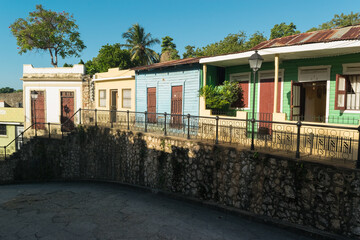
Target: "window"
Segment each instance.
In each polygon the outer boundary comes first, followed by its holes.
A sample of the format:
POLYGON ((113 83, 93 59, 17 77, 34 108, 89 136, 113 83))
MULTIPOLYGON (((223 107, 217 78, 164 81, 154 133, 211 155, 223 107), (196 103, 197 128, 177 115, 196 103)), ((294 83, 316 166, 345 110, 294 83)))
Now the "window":
POLYGON ((99 90, 99 107, 106 107, 106 90, 99 90))
MULTIPOLYGON (((231 74, 230 77, 230 81, 233 82, 238 82, 243 92, 242 93, 242 101, 239 99, 231 106, 233 107, 239 107, 249 108, 249 103, 250 105, 249 98, 249 91, 250 83, 249 85, 250 77, 250 73, 239 73, 235 74, 231 74), (243 104, 241 107, 241 101, 242 102, 243 100, 243 104)), ((240 93, 239 96, 241 96, 240 93)))
POLYGON ((335 108, 335 109, 340 110, 360 110, 360 75, 337 75, 336 82, 335 108))
POLYGON ((2 124, 0 124, 0 136, 6 136, 7 134, 7 132, 6 125, 2 124))
POLYGON ((122 92, 122 107, 125 108, 131 108, 131 89, 123 89, 122 92))

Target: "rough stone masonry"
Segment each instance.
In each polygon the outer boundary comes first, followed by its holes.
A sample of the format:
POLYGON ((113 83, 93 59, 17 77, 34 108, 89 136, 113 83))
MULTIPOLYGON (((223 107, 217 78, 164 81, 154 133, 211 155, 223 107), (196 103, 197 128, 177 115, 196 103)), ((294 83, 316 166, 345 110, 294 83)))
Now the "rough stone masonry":
POLYGON ((144 186, 216 203, 223 206, 229 206, 252 213, 277 219, 317 229, 360 239, 360 171, 268 155, 232 147, 174 138, 92 127, 90 128, 79 128, 77 132, 63 139, 34 139, 8 160, 0 163, 0 177, 2 182, 30 180, 77 180, 82 179, 114 181, 144 186))

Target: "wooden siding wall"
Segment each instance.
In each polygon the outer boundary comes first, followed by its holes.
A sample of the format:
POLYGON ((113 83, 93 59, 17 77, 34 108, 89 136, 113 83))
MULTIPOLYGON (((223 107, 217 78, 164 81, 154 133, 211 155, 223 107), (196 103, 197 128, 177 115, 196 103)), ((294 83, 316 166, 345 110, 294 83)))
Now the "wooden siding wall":
MULTIPOLYGON (((284 61, 280 64, 279 68, 284 70, 283 97, 283 113, 290 114, 290 104, 291 84, 291 80, 298 82, 298 67, 308 66, 329 65, 331 66, 330 81, 330 92, 329 113, 329 117, 335 116, 336 117, 360 117, 360 115, 356 113, 344 113, 340 114, 340 110, 334 110, 335 92, 335 88, 336 74, 343 74, 343 69, 342 64, 349 63, 360 63, 360 53, 352 54, 338 56, 308 59, 292 60, 284 61)), ((230 80, 230 74, 237 73, 247 72, 251 72, 248 64, 239 66, 227 67, 225 70, 225 80, 230 80)), ((260 71, 270 70, 274 70, 274 62, 265 62, 261 67, 260 71)), ((255 111, 257 111, 258 89, 258 83, 255 90, 255 103, 256 107, 255 111)), ((250 89, 250 106, 252 106, 252 95, 253 87, 251 83, 250 89)), ((251 75, 251 81, 252 83, 252 73, 251 75)), ((280 57, 281 60, 281 54, 280 57)))
POLYGON ((200 78, 201 74, 200 65, 197 64, 192 66, 182 66, 174 68, 167 68, 159 70, 141 71, 136 73, 136 111, 143 112, 147 110, 147 87, 157 87, 157 112, 162 113, 166 112, 171 113, 171 86, 183 86, 183 114, 199 115, 199 98, 200 78))

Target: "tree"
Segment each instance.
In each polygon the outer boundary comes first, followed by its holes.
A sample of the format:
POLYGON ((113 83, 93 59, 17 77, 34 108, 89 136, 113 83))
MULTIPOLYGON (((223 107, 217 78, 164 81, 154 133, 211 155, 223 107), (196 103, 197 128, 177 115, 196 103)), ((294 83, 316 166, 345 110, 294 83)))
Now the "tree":
POLYGON ((272 39, 279 38, 296 34, 299 34, 300 32, 301 31, 296 31, 296 25, 291 22, 291 23, 287 25, 285 22, 282 22, 282 23, 274 25, 274 26, 271 30, 270 39, 272 39))
POLYGON ((127 69, 135 66, 139 66, 139 62, 137 58, 131 61, 131 56, 130 51, 126 49, 122 49, 121 43, 116 43, 111 45, 109 44, 102 46, 99 51, 97 56, 92 59, 88 61, 84 64, 82 60, 81 61, 85 66, 87 74, 93 75, 97 72, 106 72, 110 68, 114 68, 118 67, 120 69, 127 69))
POLYGON ((262 34, 264 33, 256 32, 255 32, 248 40, 245 44, 245 49, 247 50, 251 49, 260 43, 267 40, 267 38, 262 34))
POLYGON ((171 60, 180 59, 180 57, 177 50, 176 51, 176 46, 173 42, 173 38, 167 36, 163 38, 162 39, 162 43, 161 45, 162 49, 160 62, 168 61, 171 60))
POLYGON ((73 64, 64 63, 63 67, 73 67, 73 64))
POLYGON ((245 50, 244 45, 244 44, 246 40, 246 35, 244 32, 240 32, 236 34, 229 34, 222 40, 218 42, 213 43, 201 48, 197 48, 195 51, 195 55, 199 57, 202 56, 212 56, 222 54, 237 52, 245 50))
POLYGON ((8 87, 3 87, 5 88, 0 88, 0 93, 11 93, 17 91, 15 89, 8 87))
POLYGON ((196 57, 196 54, 194 48, 195 50, 195 46, 193 46, 187 45, 186 47, 185 45, 185 50, 187 50, 183 53, 183 57, 184 59, 187 58, 191 58, 196 57))
POLYGON ((141 65, 151 64, 158 61, 159 57, 157 53, 153 50, 149 48, 155 44, 159 44, 160 42, 158 38, 152 38, 151 33, 145 33, 144 28, 137 23, 130 27, 127 32, 122 35, 126 40, 126 44, 122 44, 130 50, 131 56, 131 60, 134 61, 137 59, 141 65))
POLYGON ((36 5, 36 9, 34 12, 30 12, 29 15, 26 19, 20 18, 10 25, 12 33, 16 38, 19 51, 19 55, 33 50, 44 51, 49 51, 51 58, 51 63, 55 68, 58 64, 58 55, 64 58, 70 56, 74 56, 78 57, 81 51, 86 48, 83 42, 80 38, 80 34, 78 31, 78 27, 75 23, 73 16, 68 13, 63 11, 58 13, 53 11, 44 9, 41 5, 36 5))
POLYGON ((346 15, 342 13, 340 15, 336 14, 334 16, 331 20, 322 24, 317 27, 314 27, 308 30, 309 31, 307 32, 320 30, 333 28, 338 27, 342 27, 355 25, 360 23, 360 13, 355 13, 351 12, 350 14, 346 15))

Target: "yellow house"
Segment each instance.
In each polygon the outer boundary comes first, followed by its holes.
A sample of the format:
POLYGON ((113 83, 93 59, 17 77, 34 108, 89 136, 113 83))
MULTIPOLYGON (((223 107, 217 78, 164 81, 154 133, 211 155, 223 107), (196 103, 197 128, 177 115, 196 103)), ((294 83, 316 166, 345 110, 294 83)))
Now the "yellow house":
MULTIPOLYGON (((4 156, 4 146, 6 146, 6 154, 10 154, 16 151, 20 146, 22 138, 20 138, 12 143, 8 146, 7 146, 10 142, 14 140, 16 136, 20 134, 23 130, 24 114, 23 108, 5 107, 0 107, 0 156, 4 156)), ((5 106, 3 105, 0 104, 0 106, 5 106)))
POLYGON ((122 114, 116 114, 115 111, 135 111, 135 71, 129 69, 125 70, 120 70, 117 68, 111 68, 106 72, 100 73, 96 73, 93 78, 94 88, 95 108, 98 110, 97 119, 100 122, 109 122, 109 120, 112 122, 116 122, 119 117, 114 117, 122 114), (110 117, 109 110, 113 110, 114 112, 112 115, 111 120, 110 117), (100 110, 108 110, 103 112, 100 110))

